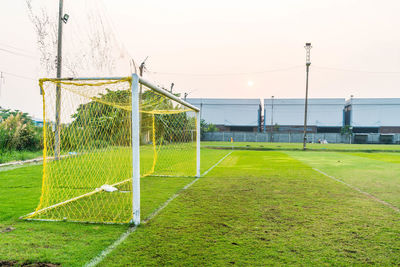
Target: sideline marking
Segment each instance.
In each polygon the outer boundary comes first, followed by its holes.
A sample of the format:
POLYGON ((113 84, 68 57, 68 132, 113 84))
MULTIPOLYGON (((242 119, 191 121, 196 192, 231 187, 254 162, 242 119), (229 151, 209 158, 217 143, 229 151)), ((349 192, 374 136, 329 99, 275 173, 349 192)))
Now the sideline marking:
POLYGON ((397 207, 385 201, 378 198, 373 195, 345 182, 337 178, 327 174, 326 173, 315 168, 311 168, 314 170, 324 175, 325 176, 330 178, 345 185, 350 188, 362 194, 363 194, 369 198, 386 206, 397 212, 400 212, 400 209, 397 207))
POLYGON ((22 165, 30 163, 39 163, 43 161, 43 158, 41 157, 32 159, 20 161, 14 161, 0 164, 0 168, 8 167, 17 165, 19 168, 19 165, 22 165))
MULTIPOLYGON (((158 208, 145 219, 141 222, 142 226, 146 224, 157 215, 172 201, 177 197, 184 191, 194 184, 199 179, 207 174, 233 152, 232 150, 222 158, 215 164, 206 171, 199 177, 198 177, 188 184, 186 185, 166 201, 158 208)), ((105 249, 97 256, 84 265, 86 267, 92 267, 98 264, 109 254, 123 242, 132 233, 137 230, 137 225, 132 227, 128 227, 130 228, 124 233, 113 243, 105 249)))
POLYGON ((215 167, 227 157, 234 152, 232 151, 231 151, 222 158, 214 165, 202 174, 201 177, 205 176, 206 175, 215 167))

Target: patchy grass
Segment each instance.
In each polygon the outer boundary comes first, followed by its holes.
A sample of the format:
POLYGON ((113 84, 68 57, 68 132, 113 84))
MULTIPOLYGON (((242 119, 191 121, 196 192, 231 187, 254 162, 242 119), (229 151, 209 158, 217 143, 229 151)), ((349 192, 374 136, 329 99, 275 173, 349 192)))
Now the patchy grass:
MULTIPOLYGON (((302 150, 303 146, 302 143, 281 143, 259 142, 236 142, 232 143, 228 142, 208 142, 202 142, 202 146, 213 148, 233 148, 247 150, 264 150, 268 151, 272 150, 295 151, 302 150)), ((400 145, 370 144, 325 144, 311 143, 307 145, 308 150, 324 151, 361 152, 400 152, 400 145)))
MULTIPOLYGON (((379 153, 379 157, 374 159, 355 151, 351 153, 283 151, 235 151, 205 177, 201 178, 188 190, 184 191, 151 221, 141 226, 134 232, 102 262, 99 266, 156 265, 258 265, 364 265, 368 264, 383 265, 398 265, 400 261, 400 222, 398 213, 313 170, 316 166, 331 175, 348 174, 353 169, 357 169, 347 182, 351 182, 367 191, 381 184, 382 193, 389 188, 394 192, 378 196, 399 204, 400 194, 396 193, 399 175, 395 153, 379 153), (368 176, 368 172, 373 173, 374 179, 368 176)), ((34 210, 39 200, 41 189, 41 165, 35 165, 22 168, 0 172, 0 261, 8 261, 20 264, 28 262, 44 262, 72 266, 82 266, 115 241, 129 227, 125 225, 112 225, 57 222, 31 222, 19 220, 18 217, 34 210)), ((141 182, 143 219, 186 184, 193 178, 176 178, 144 177, 141 182)), ((230 151, 226 150, 202 149, 202 173, 230 151)))
POLYGON ((101 266, 120 265, 179 265, 183 266, 216 265, 228 265, 232 264, 253 266, 272 265, 362 265, 366 264, 389 265, 400 264, 400 224, 397 213, 334 181, 316 172, 306 165, 284 153, 275 152, 236 151, 205 178, 201 179, 172 203, 158 216, 135 232, 116 250, 100 264, 101 266))
MULTIPOLYGON (((0 172, 0 260, 21 263, 49 262, 66 266, 81 266, 95 256, 127 230, 128 225, 114 225, 56 222, 23 221, 17 218, 34 210, 38 204, 41 192, 42 174, 42 165, 36 165, 0 172)), ((171 196, 180 190, 194 178, 154 177, 146 177, 141 180, 141 187, 142 219, 148 216, 171 196)), ((202 172, 206 170, 227 153, 226 151, 202 150, 202 172)))
POLYGON ((393 163, 400 163, 400 154, 396 153, 352 153, 352 155, 362 157, 376 160, 393 163))
POLYGON ((306 152, 285 152, 289 155, 299 160, 312 167, 320 170, 345 182, 388 202, 397 207, 400 207, 400 163, 400 155, 391 153, 349 153, 331 152, 321 153, 308 151, 306 152))

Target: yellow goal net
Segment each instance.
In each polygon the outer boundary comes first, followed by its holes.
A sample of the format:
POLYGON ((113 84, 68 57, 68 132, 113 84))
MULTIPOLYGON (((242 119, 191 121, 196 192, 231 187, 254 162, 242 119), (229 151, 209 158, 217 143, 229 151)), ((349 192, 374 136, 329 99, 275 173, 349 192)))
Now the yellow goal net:
POLYGON ((198 109, 185 102, 172 94, 138 78, 134 74, 133 77, 84 79, 40 79, 39 83, 43 98, 44 136, 42 193, 36 210, 23 218, 27 219, 109 223, 140 223, 140 209, 140 178, 145 180, 147 176, 160 176, 171 177, 199 175, 199 138, 198 109))

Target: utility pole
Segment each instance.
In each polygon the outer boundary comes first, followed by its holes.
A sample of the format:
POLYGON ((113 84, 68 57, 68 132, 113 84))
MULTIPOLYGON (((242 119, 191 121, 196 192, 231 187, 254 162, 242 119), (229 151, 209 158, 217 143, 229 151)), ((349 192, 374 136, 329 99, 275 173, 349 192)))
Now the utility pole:
POLYGON ((310 53, 311 47, 312 49, 311 43, 306 43, 305 47, 304 47, 306 50, 306 87, 305 102, 305 106, 304 125, 304 133, 303 146, 303 150, 306 150, 307 136, 307 123, 308 95, 308 84, 309 72, 309 68, 311 64, 310 57, 310 53))
MULTIPOLYGON (((54 156, 57 161, 60 157, 60 123, 61 101, 61 88, 60 84, 57 84, 56 91, 56 116, 55 121, 56 119, 55 134, 55 141, 54 156)), ((68 17, 64 21, 63 14, 63 0, 59 0, 59 13, 58 26, 57 59, 57 78, 61 78, 62 70, 62 33, 63 21, 65 24, 68 17)))
POLYGON ((270 142, 273 142, 273 120, 274 104, 274 96, 272 96, 271 99, 271 121, 270 136, 270 142))

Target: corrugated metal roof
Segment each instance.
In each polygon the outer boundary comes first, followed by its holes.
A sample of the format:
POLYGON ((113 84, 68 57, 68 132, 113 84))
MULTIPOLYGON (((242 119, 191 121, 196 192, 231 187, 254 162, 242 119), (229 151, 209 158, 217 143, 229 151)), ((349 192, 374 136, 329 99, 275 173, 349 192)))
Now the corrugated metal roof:
POLYGON ((222 105, 220 104, 229 105, 260 105, 262 100, 258 99, 245 99, 225 98, 187 98, 186 101, 194 105, 204 104, 209 105, 222 105))
POLYGON ((346 105, 350 104, 357 105, 386 105, 384 104, 393 105, 400 105, 400 98, 353 98, 346 101, 346 105))
POLYGON ((202 119, 209 123, 212 123, 217 125, 234 126, 258 126, 259 114, 261 107, 261 103, 260 99, 232 99, 210 98, 187 98, 186 101, 200 108, 201 108, 200 114, 202 119))
MULTIPOLYGON (((308 125, 332 127, 339 127, 343 125, 343 110, 345 103, 345 98, 310 98, 308 102, 308 115, 307 117, 308 125)), ((273 124, 284 125, 296 125, 301 126, 304 122, 304 99, 298 98, 291 98, 287 99, 274 99, 273 101, 274 105, 272 110, 272 99, 264 99, 264 107, 266 124, 268 125, 273 119, 273 124)))
MULTIPOLYGON (((308 104, 311 105, 345 105, 345 98, 309 98, 308 100, 308 104)), ((302 98, 289 98, 285 99, 279 98, 274 98, 273 101, 274 105, 304 105, 306 99, 302 98)), ((264 99, 264 105, 271 105, 272 103, 272 99, 268 98, 270 99, 264 99)))

